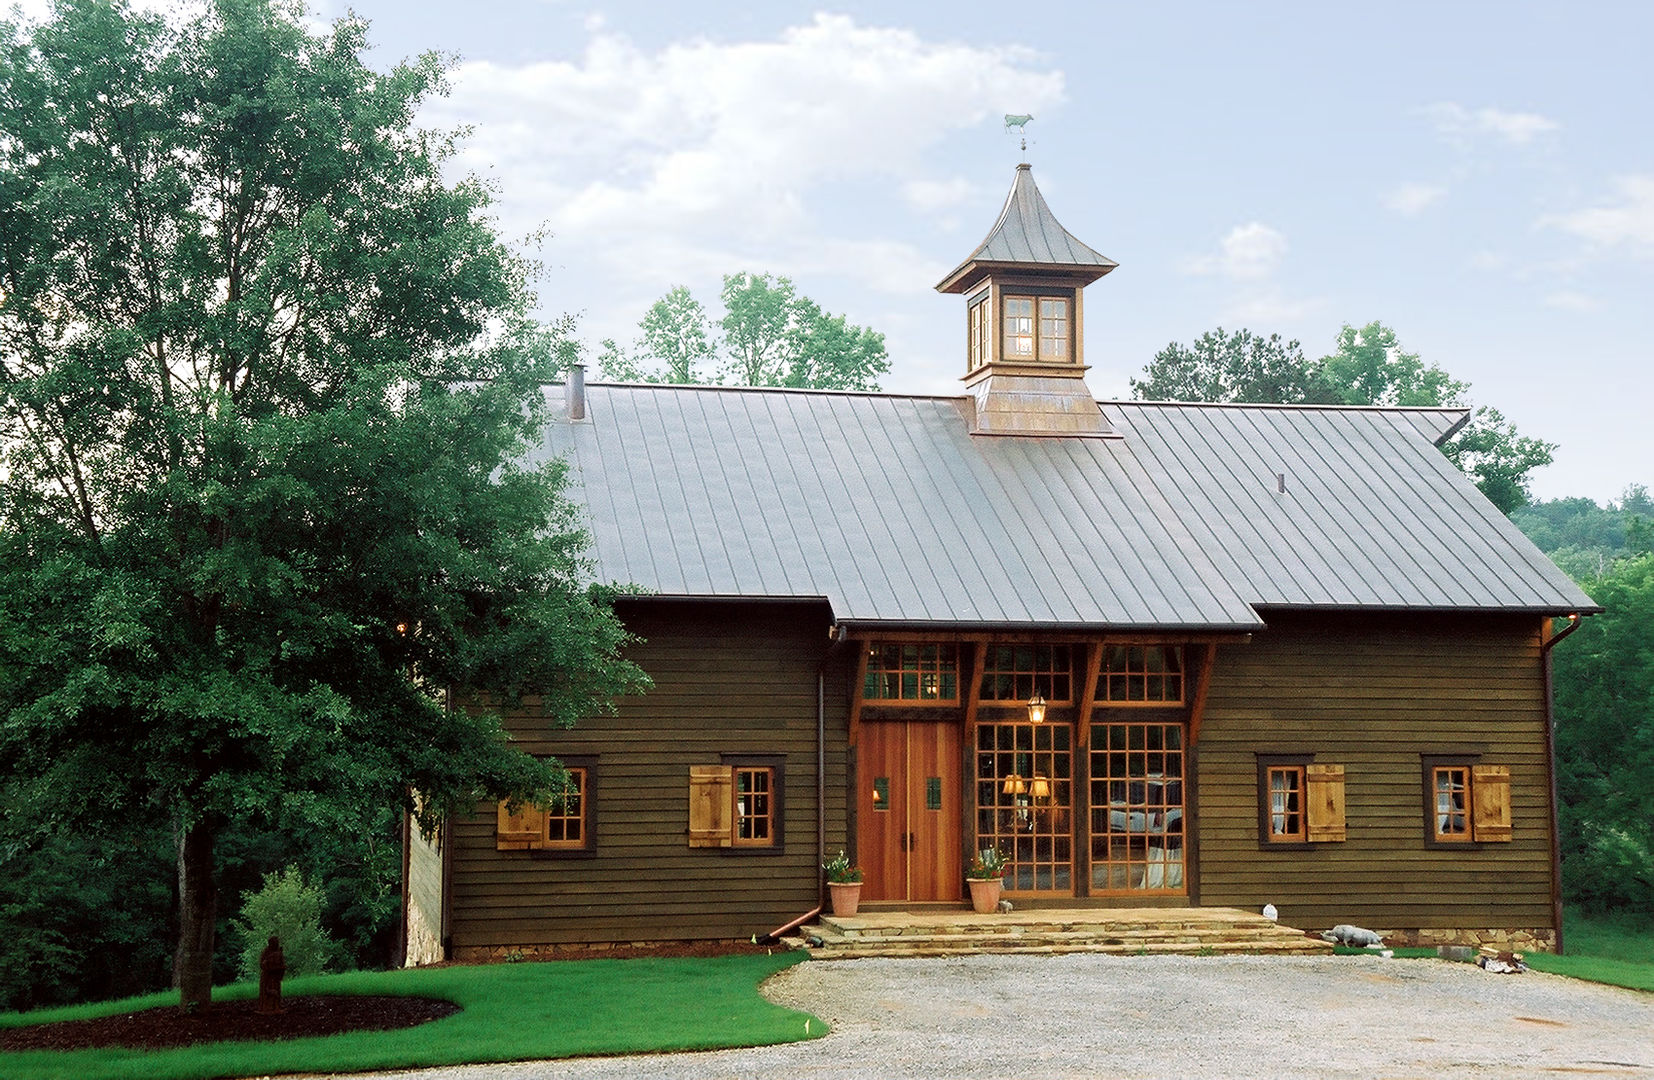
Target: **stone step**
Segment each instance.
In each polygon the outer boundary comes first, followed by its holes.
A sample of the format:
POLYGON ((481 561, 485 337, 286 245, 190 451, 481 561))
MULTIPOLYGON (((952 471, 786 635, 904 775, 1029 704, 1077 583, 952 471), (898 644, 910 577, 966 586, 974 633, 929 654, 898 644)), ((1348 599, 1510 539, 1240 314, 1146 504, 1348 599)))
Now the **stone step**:
POLYGON ((1127 955, 1315 955, 1330 952, 1330 945, 1301 937, 1283 940, 1228 940, 1193 942, 1159 941, 1113 944, 1083 941, 1049 942, 979 939, 943 941, 925 941, 916 938, 876 943, 858 942, 829 943, 821 947, 809 948, 801 938, 786 939, 790 947, 804 949, 812 959, 831 960, 876 957, 927 957, 1010 953, 1038 955, 1076 954, 1127 955))
POLYGON ((821 920, 822 927, 847 938, 866 939, 909 936, 915 933, 941 933, 991 936, 1057 932, 1083 934, 1098 937, 1126 937, 1139 934, 1182 933, 1209 935, 1244 935, 1254 933, 1299 933, 1263 920, 1250 921, 1198 920, 1145 923, 1137 922, 1078 921, 1066 922, 998 920, 991 917, 980 917, 976 919, 908 925, 863 925, 852 919, 834 919, 829 917, 821 920))

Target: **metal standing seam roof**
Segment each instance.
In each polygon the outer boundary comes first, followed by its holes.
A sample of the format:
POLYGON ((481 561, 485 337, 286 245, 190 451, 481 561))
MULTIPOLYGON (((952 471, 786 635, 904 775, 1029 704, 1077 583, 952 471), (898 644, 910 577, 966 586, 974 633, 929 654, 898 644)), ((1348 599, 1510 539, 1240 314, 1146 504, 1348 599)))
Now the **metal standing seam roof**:
POLYGON ((1000 215, 982 243, 936 287, 944 292, 969 287, 965 272, 974 264, 1016 264, 1027 269, 1060 268, 1086 271, 1086 280, 1093 280, 1115 268, 1117 263, 1096 251, 1069 233, 1055 217, 1034 181, 1029 164, 1021 164, 1017 168, 1012 186, 1000 215))
MULTIPOLYGON (((1596 609, 1433 445, 1463 421, 1460 410, 1102 403, 1122 439, 983 437, 970 434, 967 399, 758 389, 589 384, 586 421, 553 420, 535 457, 569 458, 572 498, 585 509, 594 578, 669 597, 824 598, 840 622, 966 627, 1250 630, 1262 626, 1258 607, 1564 612, 1596 609)), ((553 411, 561 415, 561 388, 551 388, 553 411)))

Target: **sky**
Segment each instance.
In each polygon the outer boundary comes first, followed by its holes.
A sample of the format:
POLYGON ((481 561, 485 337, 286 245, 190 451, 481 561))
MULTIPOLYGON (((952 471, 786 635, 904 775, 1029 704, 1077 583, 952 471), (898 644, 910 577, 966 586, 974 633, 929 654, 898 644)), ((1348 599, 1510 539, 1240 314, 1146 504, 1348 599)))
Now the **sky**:
MULTIPOLYGON (((1654 484, 1654 355, 1647 324, 1654 287, 1654 84, 1645 44, 1654 38, 1654 5, 1639 3, 1046 3, 1033 8, 1003 3, 649 3, 620 0, 350 0, 369 22, 375 67, 434 50, 456 57, 449 95, 426 106, 421 123, 470 130, 453 165, 495 185, 500 230, 545 263, 539 290, 545 315, 573 314, 594 359, 601 338, 634 342, 644 310, 672 287, 683 284, 717 316, 722 275, 742 271, 785 275, 827 310, 886 334, 890 391, 956 394, 964 371, 964 302, 932 288, 987 234, 1024 156, 1059 221, 1120 267, 1087 290, 1085 335, 1090 387, 1101 398, 1121 397, 1157 350, 1219 326, 1299 340, 1311 358, 1330 352, 1341 325, 1383 321, 1407 349, 1470 384, 1473 403, 1497 407, 1524 433, 1558 444, 1555 463, 1533 475, 1535 496, 1616 499, 1630 483, 1654 484), (1032 113, 1025 156, 1001 120, 1005 113, 1032 113)), ((319 19, 345 14, 345 0, 319 0, 319 19)))

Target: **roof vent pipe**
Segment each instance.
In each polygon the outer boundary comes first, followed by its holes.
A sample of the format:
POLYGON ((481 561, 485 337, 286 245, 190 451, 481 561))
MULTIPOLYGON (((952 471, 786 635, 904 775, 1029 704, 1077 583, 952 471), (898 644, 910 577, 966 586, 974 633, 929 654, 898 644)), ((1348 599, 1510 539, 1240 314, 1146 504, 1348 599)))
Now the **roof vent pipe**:
POLYGON ((584 420, 586 414, 585 373, 583 364, 576 363, 569 367, 566 378, 565 397, 568 419, 572 421, 584 420))

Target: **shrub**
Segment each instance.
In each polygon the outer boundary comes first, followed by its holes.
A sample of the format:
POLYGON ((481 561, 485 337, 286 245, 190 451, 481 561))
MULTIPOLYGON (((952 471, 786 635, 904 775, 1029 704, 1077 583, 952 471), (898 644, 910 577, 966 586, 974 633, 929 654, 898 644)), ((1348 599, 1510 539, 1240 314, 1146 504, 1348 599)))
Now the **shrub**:
POLYGON ((320 928, 322 892, 318 886, 307 883, 297 866, 290 866, 282 872, 264 875, 262 889, 243 896, 242 917, 231 925, 243 942, 241 957, 241 974, 244 979, 257 980, 259 973, 259 959, 271 936, 279 938, 285 959, 287 977, 323 972, 336 954, 339 946, 320 928))

